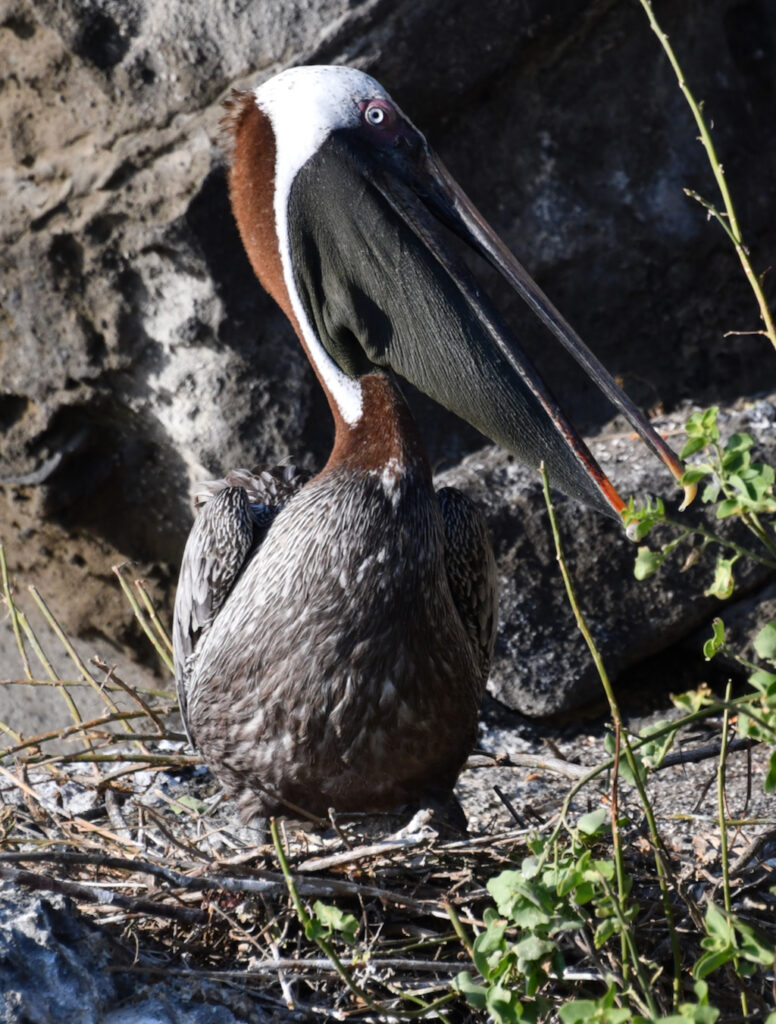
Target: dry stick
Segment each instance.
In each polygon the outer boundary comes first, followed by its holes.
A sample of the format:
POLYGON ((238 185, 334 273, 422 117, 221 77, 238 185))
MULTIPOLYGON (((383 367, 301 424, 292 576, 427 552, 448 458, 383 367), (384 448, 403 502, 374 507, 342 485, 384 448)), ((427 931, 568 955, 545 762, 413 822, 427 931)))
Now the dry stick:
POLYGON ((589 769, 557 757, 519 753, 508 755, 493 755, 485 752, 479 753, 475 752, 468 758, 463 770, 465 771, 481 769, 524 767, 544 769, 567 777, 576 780, 584 777, 589 769))
MULTIPOLYGON (((611 802, 610 813, 617 882, 617 899, 618 909, 625 907, 627 899, 627 889, 625 875, 623 846, 619 823, 618 805, 619 787, 619 771, 621 747, 621 723, 619 719, 615 719, 615 737, 614 760, 611 782, 611 802)), ((620 940, 623 984, 628 984, 630 976, 629 955, 629 940, 632 941, 629 928, 620 928, 620 940)), ((639 960, 637 952, 634 963, 639 960)))
POLYGON ((22 742, 22 735, 15 730, 8 724, 0 719, 0 731, 7 735, 16 743, 22 742))
POLYGON ((389 840, 367 846, 357 847, 326 856, 313 857, 295 865, 295 871, 310 872, 325 870, 369 858, 384 856, 388 853, 399 850, 416 847, 428 842, 429 835, 417 834, 406 838, 389 840))
POLYGON ((413 1020, 423 1016, 432 1011, 436 1011, 439 1018, 446 1024, 450 1023, 439 1011, 439 1007, 445 1005, 457 996, 453 992, 430 1004, 404 993, 401 997, 421 1004, 421 1008, 416 1011, 397 1010, 382 1006, 374 1001, 371 997, 351 976, 342 963, 332 945, 325 939, 314 932, 313 923, 302 904, 281 843, 275 819, 270 818, 270 830, 283 877, 299 920, 308 938, 312 938, 324 954, 330 960, 338 974, 349 990, 370 1009, 374 1012, 403 1020, 413 1020))
MULTIPOLYGON (((662 30, 655 17, 650 0, 640 0, 649 20, 650 25, 660 42, 670 62, 681 90, 690 108, 700 133, 700 140, 705 150, 725 207, 726 223, 724 217, 710 204, 703 202, 704 206, 714 215, 731 239, 744 271, 758 303, 761 317, 766 328, 764 332, 776 349, 776 328, 759 279, 753 269, 740 231, 734 206, 727 185, 722 165, 718 159, 712 138, 700 108, 687 85, 683 72, 667 36, 662 30)), ((695 194, 686 190, 690 196, 695 194)))
MULTIPOLYGON (((34 736, 26 740, 21 740, 14 746, 0 750, 0 761, 31 747, 37 747, 51 740, 68 738, 72 735, 112 723, 114 721, 141 717, 142 712, 134 711, 107 714, 95 719, 70 726, 34 736)), ((52 761, 56 761, 57 755, 53 756, 52 761)))
POLYGON ((46 620, 55 633, 85 681, 100 697, 108 706, 112 712, 117 713, 119 709, 110 696, 100 685, 91 673, 75 649, 72 643, 38 591, 32 584, 28 589, 46 620))
POLYGON ((100 658, 96 656, 91 660, 100 670, 106 672, 106 677, 101 685, 105 687, 111 681, 136 702, 156 727, 159 736, 163 736, 167 733, 164 724, 154 711, 129 684, 125 683, 118 675, 115 670, 115 666, 110 667, 100 658))
POLYGON ((0 765, 0 775, 6 778, 16 787, 42 807, 44 811, 54 818, 63 814, 58 808, 53 808, 45 802, 32 786, 22 779, 18 777, 2 765, 0 765))
MULTIPOLYGON (((651 770, 655 771, 669 767, 691 763, 695 763, 708 759, 719 757, 723 744, 719 743, 692 749, 679 751, 667 754, 658 766, 651 770)), ((749 737, 740 737, 727 742, 726 747, 728 753, 749 750, 763 742, 749 737)), ((730 708, 724 708, 726 715, 730 708)))
POLYGON ((160 641, 132 589, 123 576, 124 564, 113 566, 113 570, 139 624, 157 652, 163 662, 170 672, 174 674, 174 667, 173 662, 168 652, 160 641))
MULTIPOLYGON (((117 713, 118 709, 107 693, 103 693, 98 684, 88 671, 57 620, 35 587, 31 585, 28 589, 50 627, 55 633, 81 674, 85 681, 94 688, 113 713, 117 713)), ((81 716, 76 707, 72 697, 65 688, 60 688, 60 692, 73 713, 81 720, 81 716)), ((87 749, 92 751, 92 745, 89 737, 85 734, 84 742, 87 749)), ((44 666, 51 676, 56 679, 56 674, 50 664, 44 666)), ((122 722, 125 731, 131 731, 128 723, 122 722)), ((95 763, 92 770, 99 776, 99 769, 95 763)))
MULTIPOLYGON (((608 701, 612 718, 616 728, 620 728, 627 762, 638 790, 648 823, 654 849, 655 861, 663 903, 664 912, 670 935, 674 966, 673 992, 674 1006, 678 1006, 681 995, 681 954, 673 916, 667 882, 667 870, 663 861, 661 843, 654 816, 627 734, 622 728, 622 717, 605 666, 579 606, 574 586, 564 557, 561 540, 545 467, 543 463, 539 469, 542 477, 545 502, 548 511, 558 564, 577 626, 589 649, 608 701)), ((651 990, 647 988, 644 994, 651 1012, 656 1016, 658 1012, 651 990)), ((640 973, 638 957, 633 967, 640 973)), ((624 912, 624 907, 621 903, 618 908, 624 912)), ((619 897, 624 900, 624 892, 619 897)))
MULTIPOLYGON (((143 753, 101 753, 93 751, 76 754, 53 755, 43 758, 31 758, 30 763, 38 765, 80 763, 139 763, 143 765, 158 766, 165 768, 177 768, 182 766, 197 765, 201 764, 201 760, 196 757, 173 753, 165 754, 143 753)), ((108 782, 106 777, 102 782, 108 782)))
MULTIPOLYGON (((70 689, 82 689, 90 685, 82 679, 28 679, 0 679, 0 686, 23 686, 60 687, 70 689)), ((157 690, 139 686, 131 688, 133 693, 139 693, 147 697, 170 701, 175 701, 175 694, 170 690, 157 690)), ((124 688, 108 680, 100 684, 105 690, 112 692, 122 692, 124 688)), ((90 660, 96 665, 102 669, 105 664, 101 659, 95 656, 90 660)), ((173 706, 164 710, 165 714, 173 710, 173 706)))
MULTIPOLYGON (((37 862, 77 865, 95 865, 110 869, 150 874, 163 880, 175 887, 193 891, 213 889, 236 894, 275 894, 285 891, 287 887, 283 874, 273 871, 257 870, 251 878, 237 878, 232 876, 211 874, 192 877, 152 861, 65 851, 46 850, 29 852, 0 853, 0 863, 37 862)), ((331 898, 339 896, 348 898, 362 896, 378 899, 390 905, 400 906, 421 916, 447 917, 433 901, 421 900, 375 887, 338 879, 311 879, 295 883, 296 890, 306 896, 331 898)), ((200 865, 191 865, 198 870, 200 865)))
MULTIPOLYGON (((245 970, 197 970, 188 968, 172 968, 141 964, 130 969, 139 972, 147 971, 175 976, 194 978, 247 980, 256 977, 263 977, 268 974, 275 974, 278 970, 327 972, 336 973, 336 969, 328 959, 323 957, 312 957, 304 959, 296 959, 288 957, 272 956, 245 970)), ((446 974, 460 972, 460 964, 444 961, 406 960, 399 958, 370 957, 369 963, 377 968, 446 974)))
POLYGON ((110 890, 60 880, 28 871, 0 865, 0 877, 32 889, 59 893, 80 901, 120 907, 131 912, 154 917, 164 917, 187 925, 208 923, 211 917, 206 911, 157 903, 149 900, 132 898, 110 890))
MULTIPOLYGON (((58 690, 68 709, 75 725, 80 725, 83 719, 74 699, 66 687, 60 685, 57 675, 23 612, 17 608, 18 620, 32 648, 39 660, 44 670, 58 690)), ((91 750, 91 743, 88 737, 84 737, 84 744, 87 750, 91 750)))
POLYGON ((0 574, 2 578, 3 592, 10 616, 13 630, 17 645, 27 677, 31 679, 32 674, 26 650, 22 638, 15 604, 12 595, 4 548, 0 542, 0 574))
POLYGON ((155 605, 146 588, 145 580, 137 578, 134 582, 135 587, 140 594, 147 613, 152 624, 155 628, 162 642, 171 654, 173 653, 173 646, 169 635, 158 616, 155 605))

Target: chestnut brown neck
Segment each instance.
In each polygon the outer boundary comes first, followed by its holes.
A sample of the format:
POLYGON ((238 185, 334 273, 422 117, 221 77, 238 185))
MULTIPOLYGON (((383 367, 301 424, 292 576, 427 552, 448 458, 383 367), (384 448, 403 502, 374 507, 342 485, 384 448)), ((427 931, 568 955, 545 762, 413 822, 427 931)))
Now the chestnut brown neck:
POLYGON ((292 305, 284 276, 278 241, 274 206, 276 153, 275 137, 270 120, 258 106, 252 93, 235 94, 230 102, 223 125, 232 142, 232 157, 229 174, 229 189, 233 212, 243 244, 255 274, 268 293, 273 297, 290 321, 326 394, 338 432, 346 424, 309 352, 292 305))
POLYGON ((431 480, 431 471, 426 452, 413 417, 398 387, 390 375, 380 372, 362 376, 363 415, 355 425, 349 425, 340 420, 336 425, 335 442, 323 474, 341 466, 356 471, 378 471, 390 465, 401 471, 411 471, 431 480))

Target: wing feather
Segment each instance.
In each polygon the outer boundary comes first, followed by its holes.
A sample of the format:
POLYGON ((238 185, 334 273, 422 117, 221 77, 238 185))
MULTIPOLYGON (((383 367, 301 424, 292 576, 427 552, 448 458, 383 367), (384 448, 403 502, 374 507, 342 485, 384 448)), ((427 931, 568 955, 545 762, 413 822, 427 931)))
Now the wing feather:
POLYGON ((173 643, 177 694, 182 720, 188 739, 193 744, 187 713, 192 669, 198 644, 210 628, 227 599, 239 575, 252 554, 261 545, 272 522, 282 507, 307 479, 292 466, 253 472, 244 469, 233 470, 223 479, 204 482, 198 489, 195 498, 198 513, 188 538, 183 555, 174 610, 173 643))
POLYGON ((496 565, 484 517, 474 503, 462 492, 454 488, 442 488, 437 493, 443 515, 445 534, 445 559, 450 590, 465 629, 476 649, 481 669, 483 689, 487 680, 497 631, 498 594, 496 565))

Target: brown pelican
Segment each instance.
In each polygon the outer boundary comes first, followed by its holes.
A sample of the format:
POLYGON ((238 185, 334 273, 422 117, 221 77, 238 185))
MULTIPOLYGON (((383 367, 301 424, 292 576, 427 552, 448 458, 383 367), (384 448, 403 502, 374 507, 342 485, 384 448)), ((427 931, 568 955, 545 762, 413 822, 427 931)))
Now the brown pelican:
POLYGON ((451 229, 504 274, 677 476, 682 472, 673 456, 466 198, 416 128, 372 77, 348 67, 302 67, 286 70, 254 90, 234 97, 226 121, 232 140, 230 192, 234 214, 255 274, 289 317, 329 401, 336 429, 333 451, 322 472, 301 486, 290 472, 232 474, 210 487, 185 547, 175 610, 175 660, 180 707, 188 735, 228 791, 237 796, 244 819, 299 807, 318 816, 328 809, 368 811, 446 801, 473 742, 493 647, 497 613, 494 561, 482 516, 460 491, 434 490, 428 458, 396 378, 402 376, 533 467, 544 461, 551 481, 569 494, 617 517, 625 506, 445 237, 451 229))

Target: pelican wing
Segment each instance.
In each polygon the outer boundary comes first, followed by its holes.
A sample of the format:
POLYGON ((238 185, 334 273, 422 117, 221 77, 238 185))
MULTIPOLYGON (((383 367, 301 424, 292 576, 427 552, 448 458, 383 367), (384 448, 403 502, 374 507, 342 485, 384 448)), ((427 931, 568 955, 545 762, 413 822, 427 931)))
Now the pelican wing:
POLYGON ((462 492, 454 488, 443 488, 437 492, 443 516, 445 533, 445 558, 448 580, 453 599, 466 631, 475 647, 480 665, 483 691, 487 680, 497 631, 497 577, 495 561, 484 517, 471 500, 462 492))
POLYGON ((189 742, 194 744, 188 721, 189 682, 199 642, 211 627, 252 553, 261 545, 274 518, 290 497, 301 487, 305 479, 293 466, 253 473, 244 469, 234 470, 223 479, 206 482, 198 490, 195 498, 198 514, 188 538, 182 561, 175 604, 173 634, 176 685, 181 716, 189 742))

